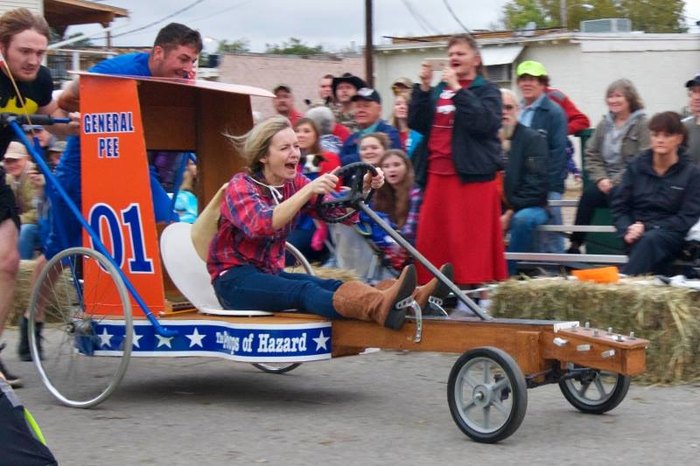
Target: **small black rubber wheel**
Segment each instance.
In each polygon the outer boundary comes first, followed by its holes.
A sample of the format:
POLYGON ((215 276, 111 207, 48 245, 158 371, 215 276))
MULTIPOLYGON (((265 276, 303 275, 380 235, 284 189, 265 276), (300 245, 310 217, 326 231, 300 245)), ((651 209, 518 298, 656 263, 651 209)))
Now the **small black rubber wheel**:
POLYGON ((630 377, 611 372, 607 372, 593 369, 576 367, 570 363, 569 368, 570 375, 559 382, 561 392, 570 404, 582 412, 592 414, 602 414, 615 408, 623 401, 628 391, 631 381, 630 377))

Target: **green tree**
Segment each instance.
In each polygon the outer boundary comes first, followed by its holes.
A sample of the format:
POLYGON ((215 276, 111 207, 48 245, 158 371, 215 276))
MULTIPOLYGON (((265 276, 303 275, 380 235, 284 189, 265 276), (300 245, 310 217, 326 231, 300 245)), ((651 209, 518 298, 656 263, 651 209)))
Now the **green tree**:
POLYGON ((250 52, 250 43, 248 39, 238 39, 230 42, 227 40, 223 40, 219 42, 217 49, 217 53, 233 53, 250 52))
POLYGON ((299 56, 321 54, 325 53, 322 46, 318 45, 314 47, 304 44, 301 39, 292 37, 288 42, 283 42, 282 45, 274 44, 266 44, 266 48, 265 53, 271 54, 292 55, 301 55, 299 56))
MULTIPOLYGON (((630 18, 634 30, 649 32, 683 32, 687 30, 683 21, 684 0, 590 0, 586 1, 568 0, 566 8, 566 27, 570 30, 579 30, 580 21, 605 18, 630 18)), ((503 25, 508 29, 516 29, 525 27, 529 22, 534 22, 539 28, 546 27, 561 27, 561 10, 562 2, 558 0, 514 0, 503 6, 503 25)))
POLYGON ((683 22, 684 17, 683 12, 685 4, 684 0, 619 0, 619 9, 623 15, 631 20, 634 30, 641 30, 647 32, 663 33, 686 32, 687 28, 683 22))

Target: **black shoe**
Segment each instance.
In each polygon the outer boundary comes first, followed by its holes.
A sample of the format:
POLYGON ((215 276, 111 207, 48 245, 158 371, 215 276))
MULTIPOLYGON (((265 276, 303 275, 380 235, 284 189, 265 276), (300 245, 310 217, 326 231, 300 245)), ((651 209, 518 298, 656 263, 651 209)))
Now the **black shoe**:
POLYGON ((581 247, 575 244, 572 244, 566 251, 567 254, 581 254, 580 248, 581 247))
MULTIPOLYGON (((21 361, 29 362, 32 361, 32 357, 30 349, 29 339, 28 320, 26 317, 22 317, 20 325, 20 341, 18 347, 18 356, 21 361)), ((42 334, 43 322, 35 322, 35 333, 37 340, 37 348, 39 352, 40 359, 43 360, 42 334)))
MULTIPOLYGON (((23 386, 22 379, 14 375, 9 372, 0 358, 0 372, 7 382, 12 388, 18 388, 23 386)), ((0 352, 5 346, 4 342, 0 347, 0 352)))

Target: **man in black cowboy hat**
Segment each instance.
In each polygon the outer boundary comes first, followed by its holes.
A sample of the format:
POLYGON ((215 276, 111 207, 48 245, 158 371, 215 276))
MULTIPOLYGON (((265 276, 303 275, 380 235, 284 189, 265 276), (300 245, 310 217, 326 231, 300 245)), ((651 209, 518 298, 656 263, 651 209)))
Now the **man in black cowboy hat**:
POLYGON ((335 101, 334 111, 336 122, 345 126, 353 133, 359 128, 354 118, 353 105, 351 100, 358 90, 366 87, 365 81, 360 78, 349 73, 344 73, 342 76, 333 78, 332 85, 333 94, 335 101))

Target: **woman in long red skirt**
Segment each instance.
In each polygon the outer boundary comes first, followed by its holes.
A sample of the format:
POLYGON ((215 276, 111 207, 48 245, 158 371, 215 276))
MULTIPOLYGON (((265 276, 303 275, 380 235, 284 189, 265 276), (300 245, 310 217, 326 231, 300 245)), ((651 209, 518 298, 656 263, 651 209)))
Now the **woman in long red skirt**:
MULTIPOLYGON (((413 160, 418 184, 424 188, 424 199, 417 231, 417 249, 434 264, 453 263, 455 283, 462 285, 471 285, 505 279, 507 275, 502 230, 500 222, 500 200, 496 174, 501 167, 501 147, 497 133, 501 124, 502 104, 500 91, 497 86, 485 79, 478 45, 473 37, 465 34, 452 37, 448 43, 448 61, 441 71, 441 82, 432 88, 433 67, 428 63, 422 64, 419 83, 414 86, 409 113, 409 127, 426 136, 415 150, 413 160)), ((426 269, 419 267, 419 282, 429 281, 430 275, 426 269)))

